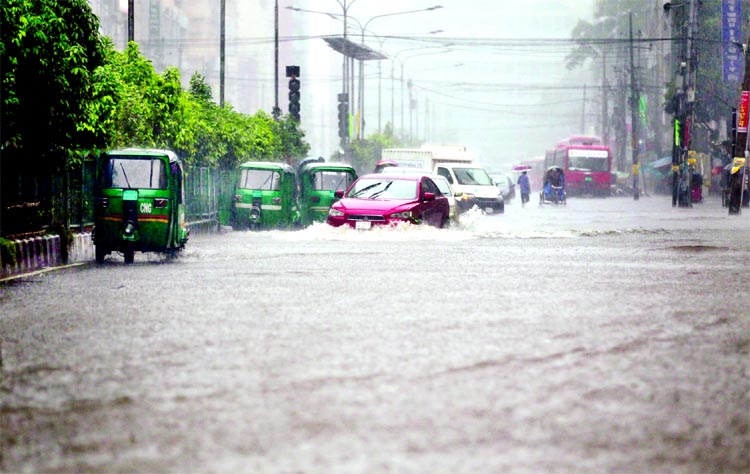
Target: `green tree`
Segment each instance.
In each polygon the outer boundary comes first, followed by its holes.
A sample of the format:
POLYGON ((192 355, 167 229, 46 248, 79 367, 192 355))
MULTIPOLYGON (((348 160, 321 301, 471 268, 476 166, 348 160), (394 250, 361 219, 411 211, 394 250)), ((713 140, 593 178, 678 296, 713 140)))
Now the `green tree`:
POLYGON ((200 100, 204 102, 210 102, 212 97, 212 91, 210 85, 206 84, 206 77, 197 72, 195 72, 190 80, 190 93, 195 97, 200 100))
POLYGON ((103 145, 102 138, 91 124, 87 108, 92 97, 95 71, 104 61, 104 43, 99 34, 99 23, 86 0, 4 0, 0 12, 0 68, 2 72, 2 119, 1 124, 2 148, 11 147, 21 150, 28 156, 36 156, 49 159, 57 168, 65 163, 64 150, 93 148, 103 145))
POLYGON ((372 172, 376 164, 380 159, 383 148, 391 148, 409 146, 409 144, 395 136, 391 124, 387 123, 382 134, 376 133, 369 135, 366 139, 352 142, 352 164, 359 174, 372 172))
POLYGON ((577 44, 566 57, 566 65, 568 69, 580 68, 588 59, 597 60, 601 57, 602 50, 605 54, 618 52, 615 48, 621 48, 615 40, 627 39, 629 35, 630 12, 632 11, 633 31, 645 30, 648 12, 644 10, 643 0, 598 0, 594 7, 593 22, 580 19, 571 32, 571 39, 577 44))
POLYGON ((288 162, 292 159, 297 158, 301 158, 307 156, 310 150, 310 145, 304 140, 305 136, 304 132, 300 127, 298 121, 293 119, 289 113, 281 117, 279 121, 275 122, 276 126, 276 132, 280 138, 280 147, 278 152, 283 159, 288 162))
POLYGON ((135 146, 153 146, 173 149, 189 165, 219 166, 225 168, 232 168, 243 161, 258 160, 280 161, 304 155, 310 147, 304 140, 304 134, 296 122, 286 116, 277 122, 261 111, 252 116, 236 112, 228 103, 223 109, 211 100, 211 90, 203 76, 197 73, 191 77, 189 91, 181 90, 179 71, 171 68, 160 74, 155 73, 152 65, 140 52, 136 44, 132 42, 122 54, 110 49, 106 57, 105 65, 97 70, 96 102, 91 107, 92 120, 108 138, 107 142, 110 147, 135 146))

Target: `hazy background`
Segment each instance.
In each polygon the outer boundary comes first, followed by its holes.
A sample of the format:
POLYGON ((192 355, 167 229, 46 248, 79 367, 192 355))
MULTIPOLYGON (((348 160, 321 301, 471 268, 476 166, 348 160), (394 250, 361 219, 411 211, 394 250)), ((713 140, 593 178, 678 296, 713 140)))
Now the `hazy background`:
MULTIPOLYGON (((367 25, 364 43, 390 57, 382 62, 379 77, 377 61, 367 62, 365 69, 365 134, 375 132, 393 119, 397 131, 431 143, 466 145, 475 151, 478 160, 487 166, 502 168, 517 160, 543 154, 556 140, 580 131, 585 70, 567 71, 562 61, 571 48, 567 40, 579 17, 589 18, 593 9, 591 0, 471 0, 425 0, 389 1, 355 0, 348 9, 355 41, 362 37, 359 24, 367 25), (417 102, 410 116, 408 90, 405 86, 404 121, 401 120, 401 70, 403 64, 404 81, 413 80, 412 96, 417 102), (444 7, 437 10, 379 17, 390 13, 424 9, 436 5, 444 7), (392 91, 391 70, 396 77, 392 91), (378 76, 380 80, 380 106, 378 99, 378 76), (564 42, 540 42, 560 39, 564 42)), ((325 154, 336 148, 336 95, 341 89, 341 57, 316 36, 343 33, 343 23, 325 15, 287 10, 286 6, 342 14, 342 7, 334 0, 281 0, 282 36, 307 35, 314 38, 284 43, 282 56, 303 66, 303 96, 302 120, 314 153, 325 154)), ((286 90, 281 95, 282 108, 286 108, 286 90)))
MULTIPOLYGON (((570 33, 579 18, 591 19, 594 0, 347 0, 350 40, 362 41, 362 26, 367 25, 363 42, 389 57, 379 65, 373 60, 365 66, 365 136, 393 122, 397 134, 432 143, 465 145, 474 151, 480 163, 499 170, 520 159, 541 155, 558 140, 574 133, 594 133, 594 117, 583 123, 584 84, 597 85, 600 79, 591 77, 587 67, 568 72, 562 61, 571 50, 570 33), (415 108, 410 110, 407 81, 411 80, 415 108), (393 15, 388 14, 424 9, 438 5, 442 8, 431 11, 393 15)), ((331 156, 338 148, 336 97, 342 89, 342 57, 325 43, 323 37, 343 34, 342 0, 279 0, 279 105, 284 113, 288 107, 286 65, 301 66, 302 99, 301 121, 314 155, 331 156), (289 7, 319 11, 315 13, 292 11, 289 7)), ((167 66, 179 67, 185 88, 194 71, 204 75, 213 89, 214 99, 219 102, 220 0, 135 0, 135 40, 160 72, 167 66)), ((259 110, 272 111, 274 104, 274 0, 226 0, 225 102, 241 112, 251 114, 259 110)), ((127 0, 92 0, 92 8, 101 17, 103 33, 113 38, 118 49, 125 47, 127 0)), ((599 92, 594 87, 588 91, 589 113, 594 111, 599 92)))

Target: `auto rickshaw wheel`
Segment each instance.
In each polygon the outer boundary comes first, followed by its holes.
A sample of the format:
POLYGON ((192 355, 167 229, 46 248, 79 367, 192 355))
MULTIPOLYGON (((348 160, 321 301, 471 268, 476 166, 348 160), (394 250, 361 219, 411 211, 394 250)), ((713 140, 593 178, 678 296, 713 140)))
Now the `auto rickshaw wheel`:
POLYGON ((96 245, 98 246, 95 246, 95 257, 96 263, 101 264, 104 260, 109 251, 100 246, 96 245))
POLYGON ((124 251, 124 258, 125 264, 132 264, 134 261, 134 257, 135 251, 131 249, 129 249, 124 251))

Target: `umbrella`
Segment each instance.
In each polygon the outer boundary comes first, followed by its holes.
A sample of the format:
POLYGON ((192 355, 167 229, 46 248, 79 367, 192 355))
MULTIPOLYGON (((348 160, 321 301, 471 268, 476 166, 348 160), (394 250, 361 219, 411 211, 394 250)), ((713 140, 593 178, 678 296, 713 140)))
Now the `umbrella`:
POLYGON ((514 165, 511 170, 514 171, 528 171, 532 169, 532 167, 528 165, 514 165))

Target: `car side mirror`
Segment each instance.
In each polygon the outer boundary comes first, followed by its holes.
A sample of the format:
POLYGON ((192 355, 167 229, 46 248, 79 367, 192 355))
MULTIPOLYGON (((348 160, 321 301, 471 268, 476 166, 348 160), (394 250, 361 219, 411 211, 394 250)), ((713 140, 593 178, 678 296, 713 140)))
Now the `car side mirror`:
POLYGON ((461 197, 463 194, 463 192, 461 191, 457 191, 454 193, 454 197, 461 197))
POLYGON ((423 195, 423 200, 426 201, 431 201, 435 200, 436 197, 434 193, 430 192, 425 192, 423 195))
POLYGON ((344 190, 336 190, 334 193, 334 197, 339 199, 343 197, 344 193, 344 190))

